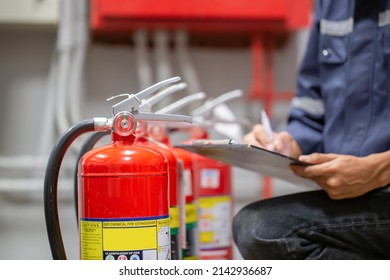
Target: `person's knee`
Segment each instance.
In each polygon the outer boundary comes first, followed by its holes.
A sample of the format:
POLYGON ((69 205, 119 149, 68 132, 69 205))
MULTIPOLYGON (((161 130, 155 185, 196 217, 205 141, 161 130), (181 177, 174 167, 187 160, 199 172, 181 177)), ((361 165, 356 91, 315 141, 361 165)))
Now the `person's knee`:
POLYGON ((265 248, 259 248, 259 241, 268 236, 267 232, 270 226, 266 224, 270 221, 264 217, 263 214, 267 210, 259 208, 254 205, 248 205, 240 210, 233 218, 233 229, 232 227, 234 241, 240 253, 244 259, 262 259, 261 255, 265 248))
POLYGON ((248 259, 250 258, 248 254, 253 243, 253 238, 250 236, 247 223, 250 222, 247 218, 247 211, 244 207, 244 209, 242 209, 234 216, 232 225, 233 239, 240 253, 244 259, 248 259))
POLYGON ((234 217, 232 227, 234 241, 240 253, 244 259, 276 259, 283 258, 278 251, 284 237, 289 230, 286 226, 286 220, 289 216, 281 209, 274 209, 277 208, 274 204, 262 201, 250 204, 241 209, 234 217))
POLYGON ((247 228, 246 221, 247 223, 247 219, 244 218, 248 215, 246 215, 246 210, 244 209, 246 208, 242 209, 234 216, 232 226, 233 235, 234 241, 237 243, 235 244, 240 243, 240 237, 247 232, 244 230, 247 228))
POLYGON ((273 239, 275 234, 278 234, 278 228, 275 228, 276 224, 275 220, 278 220, 277 216, 279 212, 273 209, 273 206, 269 207, 267 203, 261 202, 257 202, 248 205, 244 207, 234 216, 233 223, 233 236, 238 239, 246 238, 251 240, 255 238, 268 239, 268 238, 273 239))

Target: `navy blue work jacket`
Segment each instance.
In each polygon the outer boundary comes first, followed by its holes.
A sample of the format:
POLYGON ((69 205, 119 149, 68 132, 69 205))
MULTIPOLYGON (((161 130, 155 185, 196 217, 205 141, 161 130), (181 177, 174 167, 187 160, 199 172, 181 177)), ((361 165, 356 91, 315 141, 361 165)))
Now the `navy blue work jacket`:
POLYGON ((317 0, 315 16, 310 35, 307 48, 298 74, 296 95, 293 99, 287 130, 298 143, 304 154, 315 152, 346 154, 361 156, 390 150, 390 1, 376 0, 371 1, 367 0, 317 0))

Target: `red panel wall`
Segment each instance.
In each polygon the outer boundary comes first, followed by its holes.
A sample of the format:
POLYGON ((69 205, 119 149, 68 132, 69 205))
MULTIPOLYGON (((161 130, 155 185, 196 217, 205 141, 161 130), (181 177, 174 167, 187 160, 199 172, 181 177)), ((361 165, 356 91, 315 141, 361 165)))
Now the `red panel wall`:
POLYGON ((120 32, 133 30, 139 28, 150 29, 161 28, 172 29, 183 28, 190 31, 270 31, 281 30, 285 31, 308 26, 312 7, 312 0, 190 0, 91 0, 91 22, 92 30, 96 32, 120 32))

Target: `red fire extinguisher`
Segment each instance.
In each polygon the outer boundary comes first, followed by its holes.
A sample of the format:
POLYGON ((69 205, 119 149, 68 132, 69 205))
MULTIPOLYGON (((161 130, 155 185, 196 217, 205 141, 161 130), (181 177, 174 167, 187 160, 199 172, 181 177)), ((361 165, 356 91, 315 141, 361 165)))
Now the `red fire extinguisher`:
MULTIPOLYGON (((233 214, 232 171, 231 166, 225 163, 200 155, 196 155, 195 160, 197 181, 197 186, 199 206, 199 222, 200 258, 204 260, 210 260, 233 259, 233 243, 231 231, 231 227, 233 214)), ((193 141, 207 140, 209 138, 207 128, 213 127, 213 121, 205 117, 215 107, 227 101, 241 96, 242 92, 238 90, 227 93, 207 102, 202 106, 193 111, 191 115, 197 120, 199 125, 190 129, 191 137, 185 143, 190 143, 193 141)))
MULTIPOLYGON (((231 166, 222 162, 196 154, 194 157, 195 172, 197 185, 196 186, 198 194, 199 214, 199 235, 200 259, 209 260, 233 259, 233 246, 231 232, 231 225, 233 213, 232 182, 232 175, 231 166)), ((191 140, 209 139, 205 134, 204 138, 192 138, 191 140)))
POLYGON ((185 243, 182 249, 182 256, 183 260, 195 260, 199 259, 198 221, 198 210, 197 197, 198 197, 195 186, 196 185, 194 172, 193 159, 193 154, 182 149, 177 149, 172 146, 164 128, 160 126, 153 126, 151 128, 151 134, 153 138, 170 147, 171 150, 175 156, 182 162, 181 183, 183 191, 183 196, 185 203, 185 216, 181 218, 185 225, 185 243))
POLYGON ((136 94, 128 95, 126 99, 113 106, 113 119, 96 118, 82 122, 72 127, 66 131, 52 151, 46 169, 44 187, 44 201, 46 226, 53 259, 66 259, 66 255, 61 234, 58 211, 57 194, 58 177, 62 161, 67 150, 74 140, 84 133, 94 131, 107 131, 112 130, 112 142, 92 150, 85 154, 79 162, 78 211, 80 254, 80 259, 134 259, 171 259, 170 232, 168 162, 158 150, 135 144, 135 131, 137 120, 156 121, 178 121, 192 122, 192 118, 185 116, 152 114, 138 112, 141 99, 162 87, 179 80, 181 78, 175 77, 156 84, 136 94))
MULTIPOLYGON (((182 171, 182 164, 169 147, 159 142, 157 142, 150 138, 148 132, 148 123, 143 121, 138 123, 136 134, 137 138, 135 143, 157 150, 162 153, 168 162, 169 174, 169 193, 170 203, 169 208, 170 218, 171 252, 171 260, 178 260, 182 259, 182 251, 184 235, 183 229, 180 229, 184 226, 180 218, 181 211, 184 211, 184 204, 179 204, 180 198, 179 196, 182 191, 180 183, 180 179, 182 171)), ((188 85, 185 83, 179 83, 171 86, 159 92, 159 93, 148 99, 143 101, 139 108, 139 112, 150 112, 152 107, 161 100, 167 97, 168 95, 183 89, 188 85)))
POLYGON ((183 207, 185 205, 179 205, 180 182, 181 164, 178 159, 172 151, 167 147, 160 143, 154 142, 148 138, 147 127, 145 123, 142 123, 138 129, 136 143, 141 146, 149 147, 158 151, 163 154, 166 159, 168 163, 169 177, 169 202, 170 200, 169 209, 170 219, 171 251, 171 259, 176 260, 182 259, 181 250, 180 229, 181 225, 180 216, 180 207, 183 207))
MULTIPOLYGON (((185 201, 185 208, 184 217, 182 217, 183 222, 185 225, 185 242, 182 254, 184 260, 195 260, 200 259, 198 225, 198 194, 195 186, 197 185, 193 158, 195 154, 189 152, 172 146, 167 131, 167 127, 153 124, 150 129, 150 134, 152 138, 170 147, 175 156, 182 161, 183 167, 181 177, 181 182, 183 190, 183 196, 180 197, 185 201)), ((198 93, 186 97, 156 112, 162 114, 170 113, 193 101, 203 99, 206 95, 203 93, 198 93)))
MULTIPOLYGON (((183 229, 181 229, 180 212, 185 205, 179 205, 179 200, 178 196, 181 191, 179 181, 181 170, 181 164, 168 147, 160 143, 151 140, 148 136, 147 122, 141 121, 137 123, 135 144, 144 145, 157 150, 162 153, 168 162, 169 172, 169 201, 170 227, 171 249, 171 260, 177 260, 181 259, 181 249, 183 242, 183 229)), ((185 83, 178 83, 170 86, 160 91, 153 96, 147 99, 143 99, 138 109, 139 112, 150 113, 153 106, 168 95, 183 89, 188 85, 185 83)), ((93 135, 85 142, 80 151, 79 156, 79 161, 83 155, 93 148, 98 141, 107 134, 101 132, 93 135)), ((75 175, 75 190, 76 212, 78 212, 77 205, 78 197, 77 193, 78 185, 77 178, 78 170, 78 166, 77 164, 75 175)))

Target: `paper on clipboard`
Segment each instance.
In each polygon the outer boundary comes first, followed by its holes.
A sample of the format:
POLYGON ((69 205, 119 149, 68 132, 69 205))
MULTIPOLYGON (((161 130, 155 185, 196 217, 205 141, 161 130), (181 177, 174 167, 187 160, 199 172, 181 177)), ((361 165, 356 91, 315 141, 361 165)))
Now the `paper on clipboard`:
POLYGON ((265 176, 274 177, 294 184, 318 189, 319 187, 314 181, 297 176, 290 170, 289 165, 293 164, 306 165, 308 164, 298 160, 278 153, 267 150, 251 144, 239 144, 229 143, 229 140, 225 141, 206 141, 204 142, 195 142, 191 144, 183 144, 175 145, 175 147, 184 149, 228 164, 258 173, 265 176))

